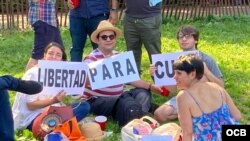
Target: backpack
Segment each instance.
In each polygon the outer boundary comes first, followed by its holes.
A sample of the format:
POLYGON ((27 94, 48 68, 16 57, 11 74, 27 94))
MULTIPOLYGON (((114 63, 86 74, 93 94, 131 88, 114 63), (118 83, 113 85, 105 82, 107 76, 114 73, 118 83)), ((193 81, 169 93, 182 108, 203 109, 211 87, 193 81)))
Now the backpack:
POLYGON ((130 121, 136 118, 139 118, 143 116, 142 105, 135 100, 130 94, 129 92, 124 92, 119 98, 116 104, 114 119, 117 121, 118 121, 119 126, 121 127, 125 125, 130 121))
POLYGON ((36 117, 33 123, 32 130, 34 137, 41 140, 45 137, 45 135, 53 131, 58 124, 61 124, 66 121, 73 117, 73 111, 71 106, 59 106, 61 107, 55 106, 48 106, 48 107, 44 109, 44 110, 40 115, 36 117))

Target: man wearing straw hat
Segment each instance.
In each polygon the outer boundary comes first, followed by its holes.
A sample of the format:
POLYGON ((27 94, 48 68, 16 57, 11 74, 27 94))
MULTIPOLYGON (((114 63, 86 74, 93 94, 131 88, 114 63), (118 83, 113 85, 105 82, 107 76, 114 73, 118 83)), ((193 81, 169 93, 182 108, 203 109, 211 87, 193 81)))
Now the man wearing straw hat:
MULTIPOLYGON (((107 58, 113 55, 118 54, 118 52, 114 50, 117 41, 121 34, 121 30, 116 27, 115 27, 109 22, 105 20, 101 21, 96 30, 92 33, 91 38, 91 39, 94 43, 98 44, 98 48, 94 50, 88 55, 86 56, 84 60, 86 63, 90 63, 104 58, 107 58)), ((108 116, 112 115, 112 111, 118 98, 123 94, 124 88, 124 84, 118 84, 120 85, 110 86, 110 87, 93 90, 92 90, 90 86, 86 86, 84 94, 85 95, 91 98, 87 101, 91 104, 91 112, 97 115, 103 115, 108 116)), ((138 81, 131 82, 130 84, 136 88, 129 90, 129 91, 131 95, 136 101, 142 105, 142 111, 147 113, 149 110, 151 106, 151 94, 150 90, 151 90, 157 93, 161 93, 161 91, 160 87, 154 85, 148 82, 142 80, 138 80, 138 81)))

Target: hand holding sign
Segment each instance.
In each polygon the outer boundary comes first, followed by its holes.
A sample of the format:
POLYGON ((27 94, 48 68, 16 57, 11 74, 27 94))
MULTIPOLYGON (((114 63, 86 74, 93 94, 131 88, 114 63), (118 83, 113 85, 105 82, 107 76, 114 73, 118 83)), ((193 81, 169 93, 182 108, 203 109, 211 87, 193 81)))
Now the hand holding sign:
POLYGON ((57 95, 53 97, 53 104, 56 103, 57 103, 61 102, 66 94, 64 90, 61 90, 57 95))
POLYGON ((155 73, 155 72, 157 69, 155 66, 155 64, 150 64, 149 72, 152 77, 155 73))
MULTIPOLYGON (((174 78, 173 62, 181 55, 190 54, 197 54, 198 57, 199 52, 196 50, 193 51, 188 51, 178 52, 162 54, 156 54, 152 55, 152 61, 156 68, 155 71, 154 76, 154 80, 155 84, 159 86, 166 85, 176 85, 176 82, 174 78)), ((150 68, 154 69, 153 67, 150 68)))

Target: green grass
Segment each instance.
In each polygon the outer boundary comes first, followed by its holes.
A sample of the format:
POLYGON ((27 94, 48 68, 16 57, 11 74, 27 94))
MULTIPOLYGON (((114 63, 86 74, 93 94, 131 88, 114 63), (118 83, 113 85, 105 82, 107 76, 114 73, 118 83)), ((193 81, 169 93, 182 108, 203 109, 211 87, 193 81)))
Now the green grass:
MULTIPOLYGON (((245 16, 237 17, 224 17, 220 18, 211 16, 210 17, 193 20, 183 21, 176 21, 172 19, 165 19, 164 21, 162 33, 162 53, 179 51, 178 43, 176 39, 176 31, 182 24, 191 24, 197 27, 200 31, 199 49, 204 52, 212 56, 217 62, 223 74, 226 89, 232 97, 235 103, 239 108, 243 115, 242 123, 246 124, 250 124, 250 64, 250 25, 249 27, 250 17, 245 16)), ((0 64, 0 75, 10 74, 20 78, 24 74, 24 70, 32 49, 33 39, 33 33, 30 29, 26 31, 19 33, 15 31, 4 31, 4 33, 0 33, 0 57, 1 55, 0 64)), ((113 135, 105 140, 112 141, 120 140, 120 130, 116 123, 109 119, 107 127, 108 131, 113 131, 113 135)), ((143 68, 142 77, 145 80, 152 81, 148 72, 149 62, 147 54, 144 49, 143 55, 142 70, 143 68)), ((67 28, 62 28, 61 32, 68 56, 71 45, 71 40, 69 32, 67 28)), ((20 131, 16 133, 17 140, 34 140, 31 133, 26 130, 24 131, 20 131)), ((124 38, 121 38, 118 42, 117 46, 119 51, 125 51, 126 48, 124 38)), ((168 99, 154 95, 153 98, 154 102, 160 104, 164 102, 168 99)), ((86 47, 84 56, 92 50, 91 46, 88 41, 86 47)), ((11 102, 14 100, 14 92, 10 92, 11 102)), ((121 23, 119 26, 122 27, 121 23)))

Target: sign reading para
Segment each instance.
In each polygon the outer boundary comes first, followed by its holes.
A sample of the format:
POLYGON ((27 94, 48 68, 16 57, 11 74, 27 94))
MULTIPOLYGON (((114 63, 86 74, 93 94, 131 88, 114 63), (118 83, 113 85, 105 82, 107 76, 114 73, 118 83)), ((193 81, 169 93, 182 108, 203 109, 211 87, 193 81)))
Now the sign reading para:
POLYGON ((102 88, 115 85, 122 84, 138 80, 140 79, 136 65, 134 57, 132 51, 127 52, 112 56, 108 58, 102 59, 88 64, 89 66, 89 78, 91 85, 92 90, 102 88))
POLYGON ((63 90, 65 91, 67 95, 75 95, 82 94, 84 90, 85 83, 88 70, 88 66, 86 63, 82 62, 75 62, 55 61, 51 61, 39 60, 38 63, 38 68, 39 66, 38 73, 38 82, 40 82, 43 86, 43 92, 46 93, 53 93, 57 94, 59 91, 63 90))
POLYGON ((173 64, 176 59, 181 55, 188 54, 195 54, 199 55, 199 53, 196 49, 195 51, 188 51, 178 52, 162 54, 156 54, 152 55, 152 63, 156 65, 155 66, 157 69, 154 75, 154 80, 155 84, 159 86, 166 85, 176 85, 176 82, 174 78, 173 79, 174 75, 173 64))

